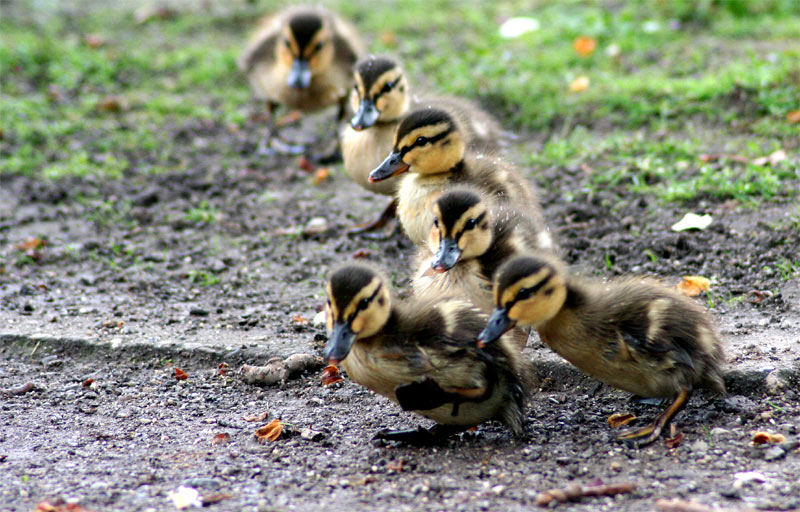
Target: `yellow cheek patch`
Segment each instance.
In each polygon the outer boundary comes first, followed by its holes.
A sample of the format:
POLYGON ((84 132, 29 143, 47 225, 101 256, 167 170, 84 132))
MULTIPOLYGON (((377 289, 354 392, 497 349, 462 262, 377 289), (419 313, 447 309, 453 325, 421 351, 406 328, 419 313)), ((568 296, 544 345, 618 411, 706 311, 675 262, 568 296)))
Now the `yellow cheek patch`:
POLYGON ((362 331, 364 326, 365 321, 363 317, 363 313, 357 316, 350 325, 351 329, 354 333, 358 333, 362 331))

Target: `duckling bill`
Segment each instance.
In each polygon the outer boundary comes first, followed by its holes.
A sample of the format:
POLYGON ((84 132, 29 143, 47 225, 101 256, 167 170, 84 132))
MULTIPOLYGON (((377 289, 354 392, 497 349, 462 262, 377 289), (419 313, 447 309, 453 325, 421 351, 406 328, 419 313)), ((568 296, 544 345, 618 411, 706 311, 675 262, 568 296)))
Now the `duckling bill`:
POLYGON ((530 367, 509 344, 506 336, 485 350, 476 348, 474 340, 487 318, 467 302, 456 299, 395 301, 391 296, 387 280, 373 268, 365 265, 347 265, 333 272, 328 280, 326 312, 330 336, 324 352, 331 363, 340 364, 352 380, 396 402, 405 410, 410 410, 438 422, 434 428, 379 433, 379 438, 417 443, 426 443, 466 429, 491 419, 498 419, 517 433, 521 432, 524 389, 530 367))
POLYGON ((696 387, 703 386, 721 393, 725 391, 721 369, 723 354, 721 344, 705 311, 691 300, 651 280, 624 278, 605 283, 567 276, 562 264, 552 257, 538 255, 517 257, 498 268, 493 281, 493 295, 496 308, 478 339, 478 346, 485 346, 517 324, 533 326, 552 349, 586 373, 607 384, 643 397, 671 398, 671 403, 649 426, 620 435, 619 439, 634 446, 645 446, 656 441, 675 416, 685 405, 696 387))

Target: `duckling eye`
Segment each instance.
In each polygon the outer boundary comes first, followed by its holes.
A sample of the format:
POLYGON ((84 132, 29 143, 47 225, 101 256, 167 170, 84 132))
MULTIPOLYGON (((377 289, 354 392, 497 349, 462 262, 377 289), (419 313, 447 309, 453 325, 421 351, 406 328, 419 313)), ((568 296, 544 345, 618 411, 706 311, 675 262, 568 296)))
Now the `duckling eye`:
POLYGON ((369 305, 370 301, 369 298, 365 298, 361 300, 358 305, 359 309, 366 309, 369 305))
POLYGON ((386 82, 382 88, 380 93, 387 93, 392 90, 397 83, 397 80, 394 81, 386 82))
POLYGON ((291 48, 291 45, 289 40, 288 39, 284 39, 284 41, 283 41, 286 48, 291 48))
POLYGON ((313 50, 313 52, 317 52, 321 50, 324 45, 324 43, 320 41, 319 43, 318 41, 313 50))
POLYGON ((434 218, 433 223, 434 227, 439 227, 439 223, 438 218, 434 218))
POLYGON ((416 139, 414 144, 417 145, 424 145, 428 143, 428 138, 423 136, 421 136, 416 139))
POLYGON ((468 230, 472 229, 476 227, 478 222, 477 218, 470 218, 465 224, 465 229, 468 230))
POLYGON ((516 299, 517 301, 521 300, 525 300, 531 297, 535 291, 533 288, 522 288, 517 294, 516 299))

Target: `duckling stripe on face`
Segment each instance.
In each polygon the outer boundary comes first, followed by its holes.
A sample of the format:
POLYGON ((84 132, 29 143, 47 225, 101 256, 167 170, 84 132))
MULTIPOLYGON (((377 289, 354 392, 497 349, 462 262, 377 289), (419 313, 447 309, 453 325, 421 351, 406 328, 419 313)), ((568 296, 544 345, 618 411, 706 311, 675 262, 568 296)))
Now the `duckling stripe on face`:
POLYGON ((549 283, 551 278, 555 275, 555 271, 547 265, 538 270, 537 274, 532 275, 512 284, 509 288, 504 290, 502 294, 502 306, 506 308, 510 308, 516 303, 522 300, 526 300, 534 295, 542 288, 549 283))
POLYGON ((290 29, 292 33, 300 51, 308 46, 314 36, 322 27, 322 20, 319 15, 312 13, 299 13, 291 18, 289 22, 290 29))
POLYGON ((402 157, 415 148, 424 146, 428 144, 437 142, 443 139, 453 131, 453 126, 450 124, 440 123, 434 126, 424 127, 413 132, 414 140, 405 141, 401 141, 399 151, 402 157))

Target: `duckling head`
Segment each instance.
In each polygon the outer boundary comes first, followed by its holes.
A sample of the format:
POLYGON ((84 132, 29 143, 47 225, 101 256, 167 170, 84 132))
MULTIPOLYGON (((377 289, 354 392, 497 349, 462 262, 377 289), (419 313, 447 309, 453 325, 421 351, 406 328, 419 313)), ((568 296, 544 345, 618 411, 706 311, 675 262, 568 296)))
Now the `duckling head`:
POLYGON ((401 122, 396 131, 392 152, 378 167, 371 172, 368 178, 370 182, 378 182, 410 170, 422 174, 437 174, 447 172, 463 160, 466 146, 462 133, 452 116, 443 110, 429 107, 416 110, 408 114, 401 122))
POLYGON ((351 105, 356 114, 350 119, 350 124, 353 129, 359 131, 369 128, 378 121, 385 122, 394 121, 404 114, 408 109, 410 101, 407 79, 403 70, 395 60, 386 57, 374 56, 369 56, 356 63, 354 74, 355 85, 351 98, 351 105))
POLYGON ((450 269, 460 261, 479 257, 489 249, 493 238, 489 208, 487 203, 476 190, 466 187, 460 187, 446 191, 432 205, 434 219, 429 238, 429 248, 436 253, 431 264, 434 271, 444 272, 450 269))
POLYGON ((302 90, 310 87, 312 76, 331 65, 335 54, 332 31, 328 21, 319 13, 312 10, 300 10, 290 16, 283 29, 277 45, 278 60, 290 68, 287 79, 287 85, 293 89, 302 90))
POLYGON ((353 344, 357 339, 370 337, 380 332, 388 320, 391 308, 390 297, 386 279, 375 270, 367 265, 349 264, 336 270, 330 275, 326 287, 327 296, 326 315, 329 338, 325 348, 325 355, 331 363, 336 364, 347 357, 353 344))
POLYGON ((515 326, 517 322, 535 327, 551 319, 561 310, 567 295, 565 278, 560 262, 539 257, 524 256, 511 259, 505 263, 496 271, 493 281, 493 292, 495 308, 486 326, 477 339, 479 348, 497 339, 505 332, 515 326))

